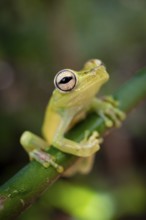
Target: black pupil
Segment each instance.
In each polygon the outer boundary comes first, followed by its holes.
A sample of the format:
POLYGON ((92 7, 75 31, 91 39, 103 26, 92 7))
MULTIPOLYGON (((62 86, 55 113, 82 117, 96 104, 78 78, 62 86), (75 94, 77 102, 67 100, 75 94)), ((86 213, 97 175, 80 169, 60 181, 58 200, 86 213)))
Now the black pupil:
POLYGON ((72 80, 74 78, 71 76, 67 76, 63 78, 62 78, 60 82, 58 83, 61 84, 65 84, 72 80))

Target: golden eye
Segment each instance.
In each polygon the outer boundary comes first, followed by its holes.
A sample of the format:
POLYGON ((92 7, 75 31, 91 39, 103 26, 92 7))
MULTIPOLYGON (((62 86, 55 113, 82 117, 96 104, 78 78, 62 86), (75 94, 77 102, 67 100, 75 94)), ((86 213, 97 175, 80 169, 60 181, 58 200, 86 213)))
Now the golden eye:
POLYGON ((57 73, 54 79, 54 83, 56 88, 63 92, 67 92, 72 90, 76 85, 77 81, 76 75, 75 74, 72 70, 64 69, 57 73))

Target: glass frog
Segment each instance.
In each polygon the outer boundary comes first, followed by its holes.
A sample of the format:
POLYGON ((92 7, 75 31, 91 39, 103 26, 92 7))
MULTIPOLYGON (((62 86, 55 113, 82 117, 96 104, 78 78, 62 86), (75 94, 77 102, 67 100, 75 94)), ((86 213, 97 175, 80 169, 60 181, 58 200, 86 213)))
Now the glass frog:
POLYGON ((95 152, 99 151, 101 139, 97 131, 95 131, 90 135, 85 134, 85 138, 79 143, 76 142, 69 139, 65 138, 65 133, 75 124, 79 121, 85 118, 89 111, 94 111, 103 118, 106 126, 110 127, 114 125, 119 126, 121 122, 125 117, 125 114, 119 109, 115 100, 110 97, 105 97, 103 100, 96 98, 96 95, 100 89, 103 84, 108 81, 109 77, 105 67, 101 61, 97 59, 92 59, 85 63, 84 68, 80 71, 76 71, 69 69, 64 69, 58 72, 54 78, 55 90, 54 90, 48 105, 46 111, 42 128, 42 131, 44 139, 43 139, 28 131, 25 131, 22 135, 20 141, 25 150, 29 153, 30 159, 34 159, 40 163, 45 167, 51 165, 56 168, 59 173, 63 172, 63 167, 56 163, 54 158, 49 154, 45 152, 51 145, 63 152, 75 155, 81 158, 79 164, 73 166, 68 173, 71 174, 77 171, 84 173, 88 173, 91 169, 93 163, 95 152))

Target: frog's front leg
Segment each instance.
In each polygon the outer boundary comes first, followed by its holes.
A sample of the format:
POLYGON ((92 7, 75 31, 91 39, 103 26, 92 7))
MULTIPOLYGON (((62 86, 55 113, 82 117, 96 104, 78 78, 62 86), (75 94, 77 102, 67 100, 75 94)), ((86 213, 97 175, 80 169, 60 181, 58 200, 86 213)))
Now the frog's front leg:
POLYGON ((87 138, 83 140, 79 143, 76 142, 71 140, 64 137, 65 133, 71 122, 74 117, 75 113, 72 111, 73 114, 67 114, 67 112, 66 111, 63 117, 62 115, 62 120, 52 141, 52 145, 62 151, 66 153, 72 154, 81 157, 86 157, 90 156, 99 150, 101 141, 101 139, 96 131, 95 131, 89 136, 88 134, 88 138, 87 138))
POLYGON ((123 111, 118 108, 119 104, 118 103, 114 98, 110 96, 107 96, 103 98, 103 100, 96 98, 94 98, 91 104, 91 109, 95 111, 104 121, 107 127, 111 127, 114 126, 119 127, 121 125, 121 121, 123 121, 125 119, 126 115, 123 111))
POLYGON ((31 160, 33 159, 37 161, 42 164, 45 168, 49 167, 49 165, 52 165, 58 172, 62 173, 63 171, 63 167, 59 165, 55 162, 55 158, 51 155, 46 152, 45 151, 49 149, 49 144, 44 140, 38 136, 28 131, 25 131, 22 135, 20 139, 20 142, 21 144, 27 152, 28 153, 31 160))

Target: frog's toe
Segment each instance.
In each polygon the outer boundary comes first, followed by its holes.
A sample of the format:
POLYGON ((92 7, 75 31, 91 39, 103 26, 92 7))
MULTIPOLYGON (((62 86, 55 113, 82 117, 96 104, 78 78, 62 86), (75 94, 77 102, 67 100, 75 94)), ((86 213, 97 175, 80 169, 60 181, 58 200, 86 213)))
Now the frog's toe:
POLYGON ((126 114, 124 112, 117 108, 115 108, 115 112, 116 112, 118 118, 122 121, 126 118, 126 114))
POLYGON ((107 117, 109 117, 113 122, 113 123, 116 127, 120 127, 122 122, 125 118, 126 116, 124 112, 123 112, 119 109, 115 107, 111 106, 111 108, 106 110, 107 117))
POLYGON ((109 128, 113 126, 113 122, 109 116, 108 118, 109 113, 108 111, 106 116, 106 111, 104 114, 104 111, 99 111, 98 113, 99 115, 103 120, 107 128, 108 126, 109 128))
POLYGON ((113 122, 110 118, 106 117, 105 122, 106 127, 110 127, 109 128, 113 126, 113 122))
POLYGON ((102 139, 100 136, 100 135, 97 131, 93 131, 92 135, 89 137, 88 142, 89 145, 100 145, 98 144, 102 143, 103 140, 102 139))
POLYGON ((89 142, 91 142, 95 140, 99 137, 99 133, 97 131, 93 131, 92 135, 89 137, 89 142))
POLYGON ((86 140, 83 140, 80 142, 81 146, 82 151, 83 149, 81 156, 85 155, 83 156, 86 157, 84 156, 89 156, 93 154, 99 150, 100 148, 100 143, 102 143, 102 139, 97 131, 93 131, 91 135, 89 136, 88 140, 84 141, 86 140), (86 150, 83 150, 84 149, 86 150))
POLYGON ((109 103, 113 106, 118 107, 119 106, 119 102, 116 100, 111 96, 104 96, 103 99, 104 101, 109 103))
POLYGON ((35 160, 41 164, 44 166, 42 167, 48 168, 50 165, 54 167, 57 171, 57 172, 62 173, 64 169, 64 168, 55 162, 55 158, 51 155, 46 152, 45 152, 41 150, 34 150, 30 152, 29 151, 30 158, 35 160))

